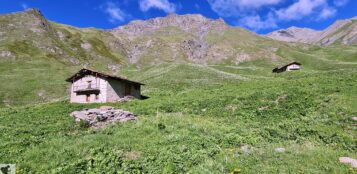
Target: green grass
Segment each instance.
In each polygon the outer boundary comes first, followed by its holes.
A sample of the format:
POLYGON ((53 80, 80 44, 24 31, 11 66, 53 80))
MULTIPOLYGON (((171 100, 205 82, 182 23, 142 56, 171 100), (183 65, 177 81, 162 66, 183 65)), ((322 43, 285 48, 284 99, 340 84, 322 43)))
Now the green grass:
POLYGON ((102 172, 145 173, 228 173, 236 169, 244 173, 350 173, 355 171, 348 166, 339 163, 338 158, 342 156, 357 158, 355 122, 350 118, 357 115, 356 70, 310 71, 292 72, 271 76, 265 79, 252 77, 250 69, 235 76, 229 74, 235 73, 219 66, 209 67, 193 65, 164 64, 139 70, 134 68, 124 69, 122 73, 146 83, 143 93, 151 98, 144 100, 138 100, 122 104, 118 103, 109 105, 128 110, 139 115, 139 121, 115 125, 102 130, 83 129, 69 116, 70 112, 85 108, 101 106, 98 104, 84 105, 61 102, 24 107, 4 108, 0 110, 0 129, 2 133, 0 159, 4 163, 16 163, 20 173, 41 173, 45 172, 60 173, 98 173, 102 172), (280 154, 273 150, 278 147, 285 147, 287 152, 280 154), (244 152, 239 147, 244 144, 249 146, 249 152, 244 152))

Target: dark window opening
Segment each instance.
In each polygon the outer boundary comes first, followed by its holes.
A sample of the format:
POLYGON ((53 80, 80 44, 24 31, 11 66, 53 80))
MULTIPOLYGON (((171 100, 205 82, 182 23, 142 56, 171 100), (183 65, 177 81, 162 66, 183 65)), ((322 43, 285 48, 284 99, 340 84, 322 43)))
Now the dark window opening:
POLYGON ((91 89, 91 82, 93 81, 87 81, 88 83, 88 87, 86 88, 91 89))

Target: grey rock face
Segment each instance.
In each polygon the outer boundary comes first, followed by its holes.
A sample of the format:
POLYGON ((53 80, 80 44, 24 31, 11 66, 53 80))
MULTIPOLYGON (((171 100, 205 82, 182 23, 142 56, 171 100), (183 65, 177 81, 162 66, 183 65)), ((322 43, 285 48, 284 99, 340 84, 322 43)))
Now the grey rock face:
POLYGON ((131 39, 144 35, 147 35, 154 32, 159 29, 166 27, 177 27, 187 32, 190 32, 201 37, 206 34, 210 31, 214 31, 214 30, 218 32, 227 28, 228 28, 228 24, 227 26, 222 19, 214 20, 206 18, 201 15, 197 14, 182 15, 170 14, 169 16, 156 18, 143 21, 141 20, 132 21, 127 25, 121 26, 110 31, 115 35, 119 35, 123 34, 129 36, 130 40, 131 39))
POLYGON ((336 43, 340 43, 346 45, 357 45, 357 17, 353 18, 344 20, 339 20, 334 23, 330 26, 322 31, 318 31, 306 28, 291 27, 287 29, 278 30, 270 33, 266 35, 266 36, 275 40, 290 42, 300 42, 305 43, 316 44, 324 46, 330 45, 336 43))
POLYGON ((180 57, 179 53, 183 52, 190 61, 197 63, 205 63, 205 58, 211 47, 204 38, 210 33, 221 33, 229 28, 230 28, 222 19, 214 20, 206 18, 201 15, 194 14, 186 15, 181 15, 171 14, 166 17, 161 17, 143 21, 139 20, 131 22, 127 25, 121 26, 110 31, 115 36, 119 39, 125 37, 127 42, 126 46, 127 54, 130 63, 136 63, 139 59, 143 55, 154 47, 157 46, 164 47, 172 53, 172 58, 180 57), (185 32, 187 39, 180 42, 168 43, 164 42, 160 39, 152 36, 159 31, 161 35, 170 35, 174 36, 180 31, 185 32), (173 26, 175 28, 168 29, 173 26), (150 39, 144 39, 146 38, 152 38, 150 39))
POLYGON ((290 42, 296 42, 309 43, 313 42, 314 38, 318 37, 320 33, 320 31, 318 31, 306 28, 290 27, 290 28, 279 30, 272 32, 266 35, 268 37, 276 40, 290 42))
POLYGON ((91 109, 87 109, 80 111, 75 111, 70 114, 70 116, 74 117, 76 122, 78 122, 82 120, 88 122, 91 127, 96 128, 101 128, 105 127, 110 124, 113 124, 119 122, 124 122, 133 120, 137 120, 137 119, 136 115, 130 112, 119 109, 115 109, 112 107, 104 106, 99 109, 95 108, 91 109))

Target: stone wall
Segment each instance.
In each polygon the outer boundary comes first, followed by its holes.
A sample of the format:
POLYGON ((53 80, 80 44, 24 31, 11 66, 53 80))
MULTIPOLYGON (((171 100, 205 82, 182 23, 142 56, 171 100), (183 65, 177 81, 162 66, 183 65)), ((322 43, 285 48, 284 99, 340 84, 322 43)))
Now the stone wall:
POLYGON ((130 89, 130 93, 128 95, 135 97, 140 99, 141 95, 140 90, 140 85, 137 86, 139 87, 135 87, 133 84, 127 83, 124 81, 119 81, 110 79, 109 81, 108 79, 107 97, 107 102, 115 102, 126 96, 125 91, 126 85, 129 85, 130 89))
POLYGON ((300 65, 294 64, 290 65, 289 65, 286 70, 288 71, 295 70, 299 70, 300 69, 300 65))
POLYGON ((74 82, 71 87, 71 97, 70 102, 75 103, 103 103, 107 101, 107 88, 108 84, 106 80, 102 78, 98 77, 93 77, 95 76, 88 75, 74 82), (91 81, 91 84, 92 88, 99 88, 100 92, 98 95, 98 97, 96 97, 96 94, 90 94, 89 102, 86 101, 86 95, 84 94, 79 95, 74 92, 76 89, 76 87, 84 87, 88 86, 88 81, 91 81))

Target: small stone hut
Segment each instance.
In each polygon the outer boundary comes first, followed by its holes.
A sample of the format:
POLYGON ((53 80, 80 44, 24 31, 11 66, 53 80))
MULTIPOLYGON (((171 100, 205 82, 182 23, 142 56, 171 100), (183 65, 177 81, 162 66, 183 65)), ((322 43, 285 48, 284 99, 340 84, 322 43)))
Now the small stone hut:
POLYGON ((127 96, 131 96, 140 99, 141 97, 141 86, 145 84, 139 82, 133 81, 123 77, 114 76, 92 70, 88 69, 81 69, 81 70, 67 79, 66 81, 71 83, 70 96, 70 103, 97 103, 116 102, 123 98, 127 96))
POLYGON ((273 73, 279 73, 283 72, 288 71, 300 70, 301 68, 301 64, 297 62, 291 62, 291 63, 281 66, 277 67, 272 70, 273 73))

